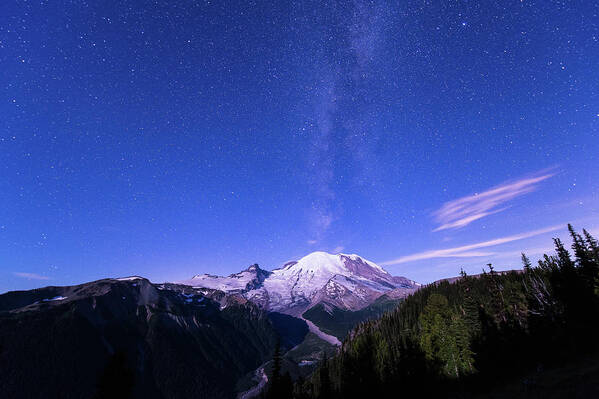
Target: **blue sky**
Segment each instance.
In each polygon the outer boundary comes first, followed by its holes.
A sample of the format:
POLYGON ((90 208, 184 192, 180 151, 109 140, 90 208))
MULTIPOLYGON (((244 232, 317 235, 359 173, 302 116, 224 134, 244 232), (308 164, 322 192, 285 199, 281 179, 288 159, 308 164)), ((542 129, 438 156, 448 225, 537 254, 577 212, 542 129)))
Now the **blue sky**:
POLYGON ((354 252, 383 265, 391 272, 425 282, 458 274, 460 267, 475 273, 490 261, 500 269, 518 266, 522 249, 534 256, 551 246, 551 237, 565 235, 566 222, 598 234, 599 75, 596 71, 599 60, 599 5, 589 2, 518 1, 487 4, 465 1, 406 1, 399 5, 385 2, 207 2, 173 1, 159 4, 124 1, 103 3, 10 1, 0 4, 0 252, 0 291, 77 283, 105 277, 137 274, 158 281, 182 279, 198 273, 230 274, 255 262, 270 269, 315 250, 354 252))

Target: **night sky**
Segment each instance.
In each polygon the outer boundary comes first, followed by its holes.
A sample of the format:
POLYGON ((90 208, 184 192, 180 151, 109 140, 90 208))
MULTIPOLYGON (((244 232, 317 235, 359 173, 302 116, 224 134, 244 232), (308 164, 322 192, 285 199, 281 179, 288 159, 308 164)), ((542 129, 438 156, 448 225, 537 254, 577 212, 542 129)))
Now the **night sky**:
POLYGON ((107 277, 142 275, 154 281, 177 280, 199 273, 230 274, 257 262, 267 270, 316 250, 355 253, 381 264, 392 273, 425 282, 458 274, 461 267, 473 274, 492 261, 499 270, 519 266, 519 251, 528 251, 533 260, 551 247, 551 237, 565 235, 566 222, 599 233, 599 3, 592 1, 410 1, 394 2, 258 1, 7 1, 0 5, 0 291, 71 284, 107 277))

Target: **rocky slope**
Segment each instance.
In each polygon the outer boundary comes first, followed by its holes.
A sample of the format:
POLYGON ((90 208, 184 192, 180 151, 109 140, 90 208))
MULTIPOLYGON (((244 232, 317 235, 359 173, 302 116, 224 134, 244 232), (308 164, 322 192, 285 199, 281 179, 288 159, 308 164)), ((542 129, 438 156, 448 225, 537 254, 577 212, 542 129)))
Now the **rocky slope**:
POLYGON ((169 284, 153 284, 143 278, 132 277, 123 279, 107 279, 71 287, 52 287, 0 295, 0 398, 68 398, 133 397, 156 398, 194 397, 199 398, 235 398, 235 382, 271 357, 277 337, 289 348, 302 341, 309 330, 303 321, 284 315, 273 319, 262 309, 238 295, 225 295, 220 291, 169 284))

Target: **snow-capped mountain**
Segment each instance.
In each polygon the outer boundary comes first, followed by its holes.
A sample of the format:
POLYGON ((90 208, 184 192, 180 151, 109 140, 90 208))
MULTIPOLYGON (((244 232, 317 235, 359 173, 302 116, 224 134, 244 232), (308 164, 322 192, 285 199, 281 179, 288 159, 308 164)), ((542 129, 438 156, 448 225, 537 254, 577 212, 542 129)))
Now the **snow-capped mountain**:
POLYGON ((251 290, 260 286, 271 273, 271 272, 262 269, 256 264, 255 264, 242 271, 225 277, 206 274, 196 275, 190 279, 179 283, 196 287, 201 287, 215 289, 227 292, 242 292, 251 290))
POLYGON ((374 263, 354 254, 332 254, 324 252, 314 252, 296 261, 289 262, 281 268, 268 272, 255 265, 239 273, 224 277, 209 275, 199 275, 180 283, 197 287, 206 287, 239 294, 269 310, 296 315, 317 304, 322 303, 344 309, 356 310, 365 307, 380 296, 388 292, 393 292, 395 297, 415 291, 421 285, 404 277, 394 277, 374 263))

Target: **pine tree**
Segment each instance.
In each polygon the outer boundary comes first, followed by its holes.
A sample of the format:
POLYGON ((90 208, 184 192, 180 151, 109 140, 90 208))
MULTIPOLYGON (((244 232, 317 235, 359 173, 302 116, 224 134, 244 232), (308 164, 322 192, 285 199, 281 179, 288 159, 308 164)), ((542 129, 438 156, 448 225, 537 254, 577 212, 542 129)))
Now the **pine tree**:
POLYGON ((578 264, 578 266, 584 269, 588 268, 591 262, 592 264, 591 253, 584 239, 576 232, 574 230, 571 224, 568 224, 568 228, 573 241, 572 248, 576 257, 578 264))
POLYGON ((501 280, 495 271, 491 263, 487 264, 490 271, 487 279, 489 286, 488 288, 490 293, 490 311, 492 315, 502 322, 506 322, 507 321, 505 300, 503 294, 503 287, 501 283, 501 280))
POLYGON ((434 293, 428 299, 427 304, 420 317, 421 331, 420 345, 428 360, 433 363, 441 362, 445 375, 456 378, 472 371, 473 360, 471 351, 469 347, 469 340, 467 328, 460 315, 451 311, 446 296, 434 293))
POLYGON ((585 237, 586 242, 592 254, 592 257, 597 264, 599 264, 599 242, 585 229, 583 229, 583 233, 585 237))
POLYGON ((280 378, 281 370, 281 361, 280 346, 280 342, 281 341, 277 340, 273 357, 273 368, 271 380, 273 384, 273 385, 277 383, 280 378))
POLYGON ((576 258, 576 264, 581 270, 587 285, 591 292, 596 292, 598 287, 599 273, 599 265, 593 260, 593 252, 582 237, 582 236, 575 232, 571 224, 568 224, 568 228, 573 241, 572 248, 576 258))
POLYGON ((458 314, 453 312, 451 319, 450 330, 456 346, 452 349, 456 352, 451 357, 453 364, 452 368, 455 372, 455 376, 458 377, 461 375, 471 373, 475 370, 473 366, 474 362, 473 356, 474 354, 470 348, 470 336, 467 325, 464 319, 458 314))
POLYGON ((463 308, 464 320, 468 329, 469 337, 475 337, 480 333, 481 327, 479 316, 479 305, 474 296, 474 280, 466 275, 462 268, 461 274, 463 279, 462 282, 464 289, 464 303, 463 308))
POLYGON ((557 255, 558 262, 561 269, 567 271, 574 269, 574 264, 568 251, 564 246, 562 242, 559 238, 554 238, 554 242, 557 255))
POLYGON ((548 256, 547 254, 543 254, 543 259, 538 261, 539 268, 547 272, 554 272, 558 270, 558 261, 556 257, 554 256, 548 256))
POLYGON ((269 385, 267 389, 265 397, 268 399, 284 399, 291 398, 293 388, 291 379, 288 374, 281 376, 281 360, 282 362, 280 347, 280 342, 277 340, 273 357, 273 367, 271 376, 269 380, 269 385))
POLYGON ((587 230, 583 229, 583 233, 585 237, 585 248, 587 248, 586 258, 587 270, 588 275, 593 291, 596 296, 599 296, 599 244, 597 241, 587 230))
POLYGON ((532 267, 532 265, 529 258, 526 255, 526 254, 522 252, 521 255, 523 266, 525 272, 530 272, 532 267))

